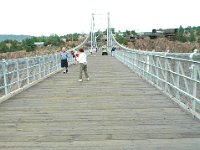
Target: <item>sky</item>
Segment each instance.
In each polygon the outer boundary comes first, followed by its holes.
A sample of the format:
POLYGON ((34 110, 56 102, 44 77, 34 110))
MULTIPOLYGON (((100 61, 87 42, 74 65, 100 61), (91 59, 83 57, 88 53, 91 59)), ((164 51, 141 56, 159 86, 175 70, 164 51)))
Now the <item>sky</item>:
POLYGON ((198 0, 127 0, 0 0, 0 34, 11 34, 24 35, 41 36, 43 35, 48 36, 52 34, 56 34, 60 36, 72 33, 90 33, 92 14, 94 14, 95 26, 95 30, 105 30, 107 26, 107 17, 109 12, 111 27, 118 31, 134 30, 137 32, 151 32, 152 29, 180 28, 180 25, 184 27, 192 26, 200 26, 199 7, 198 0))

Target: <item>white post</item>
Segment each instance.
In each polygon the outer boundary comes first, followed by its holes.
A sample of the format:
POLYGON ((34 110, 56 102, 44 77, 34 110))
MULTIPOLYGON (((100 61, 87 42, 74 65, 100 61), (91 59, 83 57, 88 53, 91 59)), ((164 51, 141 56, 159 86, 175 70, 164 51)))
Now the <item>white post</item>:
POLYGON ((110 47, 109 43, 110 45, 109 34, 109 13, 107 13, 108 17, 108 21, 107 32, 107 50, 109 50, 110 52, 109 45, 110 47))
POLYGON ((94 13, 92 13, 91 27, 91 49, 92 51, 93 43, 93 39, 94 25, 94 13))
POLYGON ((26 67, 27 77, 27 84, 31 83, 30 82, 30 80, 29 77, 30 79, 29 72, 29 60, 30 59, 26 58, 26 65, 27 69, 26 67))
POLYGON ((19 61, 16 61, 17 73, 16 71, 17 75, 17 84, 19 90, 20 87, 20 82, 19 69, 19 61))
POLYGON ((5 95, 9 94, 8 93, 8 89, 7 78, 6 79, 7 75, 7 68, 5 59, 3 59, 3 65, 2 63, 3 67, 2 65, 3 69, 4 83, 5 95))
POLYGON ((39 67, 38 65, 39 69, 39 79, 43 78, 42 77, 41 72, 41 57, 40 55, 38 59, 39 63, 39 67))

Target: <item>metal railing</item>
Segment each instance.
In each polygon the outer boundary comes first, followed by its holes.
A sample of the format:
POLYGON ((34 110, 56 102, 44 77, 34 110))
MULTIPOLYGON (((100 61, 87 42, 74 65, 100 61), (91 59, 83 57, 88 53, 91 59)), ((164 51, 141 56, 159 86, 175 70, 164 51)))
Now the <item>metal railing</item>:
MULTIPOLYGON (((61 70, 60 63, 60 54, 53 54, 49 55, 33 57, 29 57, 16 59, 4 60, 0 61, 0 102, 1 102, 7 99, 17 93, 40 81, 57 72, 61 70)), ((69 65, 73 63, 74 61, 72 57, 70 57, 69 61, 69 65)))
POLYGON ((124 48, 115 52, 115 57, 125 64, 132 70, 161 90, 166 94, 175 100, 178 104, 198 118, 200 119, 200 62, 192 60, 193 55, 194 57, 200 59, 200 54, 187 54, 187 58, 191 58, 185 60, 186 54, 175 54, 179 56, 179 57, 169 57, 167 53, 160 53, 144 51, 132 50, 124 48), (184 56, 184 59, 180 57, 184 56))

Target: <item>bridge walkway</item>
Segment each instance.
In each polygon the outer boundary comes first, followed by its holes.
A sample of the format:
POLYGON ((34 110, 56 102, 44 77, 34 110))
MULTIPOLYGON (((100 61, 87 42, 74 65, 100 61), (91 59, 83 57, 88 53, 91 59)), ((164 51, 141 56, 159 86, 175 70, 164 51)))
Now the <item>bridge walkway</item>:
POLYGON ((60 72, 50 77, 0 104, 0 149, 5 150, 73 150, 71 149, 80 150, 137 150, 153 150, 157 149, 168 150, 176 149, 187 150, 197 150, 200 146, 200 122, 182 110, 167 97, 151 85, 132 72, 114 57, 97 55, 88 57, 88 70, 91 80, 89 81, 78 82, 79 65, 71 65, 67 74, 60 72))

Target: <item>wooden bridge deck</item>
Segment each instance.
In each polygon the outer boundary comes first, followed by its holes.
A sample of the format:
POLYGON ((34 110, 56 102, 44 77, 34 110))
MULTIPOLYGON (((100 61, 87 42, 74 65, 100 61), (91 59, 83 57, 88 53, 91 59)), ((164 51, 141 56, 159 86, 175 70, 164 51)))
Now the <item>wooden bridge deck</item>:
POLYGON ((183 111, 168 98, 161 93, 155 88, 143 80, 114 58, 110 56, 98 56, 89 56, 88 70, 91 80, 89 81, 78 82, 78 65, 73 65, 69 67, 69 72, 67 75, 60 72, 39 83, 19 94, 0 104, 0 149, 5 150, 91 150, 156 150, 154 149, 163 150, 197 150, 200 146, 200 122, 193 119, 190 115, 183 111))

